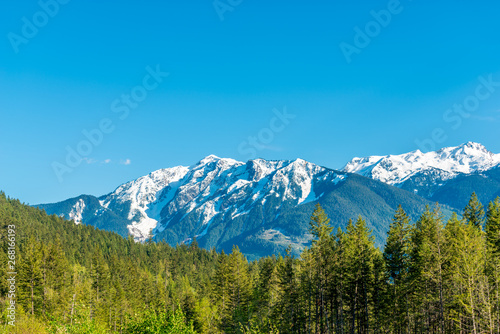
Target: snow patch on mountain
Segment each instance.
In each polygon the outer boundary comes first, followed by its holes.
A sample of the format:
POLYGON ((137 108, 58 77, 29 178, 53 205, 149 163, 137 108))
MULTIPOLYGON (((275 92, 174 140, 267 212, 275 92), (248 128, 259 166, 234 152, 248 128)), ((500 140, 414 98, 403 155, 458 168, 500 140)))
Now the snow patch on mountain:
POLYGON ((375 179, 389 184, 398 186, 413 176, 419 173, 432 173, 438 175, 440 181, 446 181, 455 177, 461 174, 468 174, 485 171, 500 165, 500 154, 494 154, 478 143, 468 142, 468 143, 455 147, 444 148, 433 152, 423 153, 419 150, 404 154, 399 155, 373 156, 362 158, 354 158, 341 170, 345 172, 355 173, 375 179))
POLYGON ((127 227, 131 235, 138 241, 144 241, 150 237, 150 233, 156 226, 160 216, 161 204, 165 202, 168 193, 161 196, 164 189, 182 179, 189 171, 188 167, 179 166, 179 167, 158 170, 131 182, 126 183, 117 188, 114 192, 106 196, 101 205, 106 208, 109 208, 111 204, 122 204, 127 203, 130 207, 127 218, 133 222, 127 227))
POLYGON ((83 200, 78 201, 72 208, 70 218, 80 223, 107 212, 116 216, 124 222, 129 234, 140 243, 163 232, 170 226, 189 222, 191 233, 188 238, 196 237, 200 238, 206 235, 215 220, 221 221, 243 219, 258 207, 277 211, 274 216, 279 217, 282 205, 286 203, 287 207, 301 205, 318 200, 324 194, 318 195, 314 187, 321 182, 323 188, 325 183, 337 184, 345 179, 346 175, 314 164, 301 159, 291 160, 270 161, 262 159, 251 160, 245 163, 231 159, 219 158, 213 154, 188 167, 182 166, 158 170, 132 181, 121 185, 111 193, 99 198, 99 204, 93 215, 82 216, 85 205, 83 200))
POLYGON ((69 220, 73 220, 77 225, 80 224, 83 220, 83 212, 86 206, 85 201, 84 203, 83 199, 79 199, 68 214, 69 220))

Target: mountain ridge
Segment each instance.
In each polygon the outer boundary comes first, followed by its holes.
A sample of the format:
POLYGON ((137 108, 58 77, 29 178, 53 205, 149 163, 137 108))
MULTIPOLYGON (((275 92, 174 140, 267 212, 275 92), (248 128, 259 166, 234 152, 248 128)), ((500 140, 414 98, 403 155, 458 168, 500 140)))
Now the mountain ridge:
POLYGON ((413 175, 419 172, 430 170, 442 170, 445 174, 443 177, 453 178, 460 174, 470 174, 476 172, 484 171, 500 165, 500 154, 495 154, 489 151, 481 144, 473 142, 469 142, 455 147, 446 147, 439 150, 423 153, 419 150, 414 151, 398 155, 372 156, 361 158, 354 158, 344 166, 341 170, 347 172, 355 173, 374 178, 380 181, 393 185, 401 184, 413 175))
POLYGON ((399 204, 403 204, 410 214, 417 215, 430 202, 415 195, 375 180, 354 174, 325 168, 301 159, 289 160, 271 160, 257 159, 243 162, 211 155, 189 167, 181 166, 157 170, 135 180, 122 184, 109 194, 99 197, 84 195, 58 203, 37 205, 49 213, 72 219, 79 223, 90 224, 102 229, 115 231, 125 237, 132 235, 136 241, 144 241, 150 238, 156 241, 164 240, 173 245, 189 242, 196 237, 201 247, 231 250, 234 243, 239 243, 246 254, 262 256, 282 252, 291 243, 297 253, 310 244, 309 219, 316 203, 321 203, 334 220, 335 227, 345 227, 349 219, 356 219, 358 215, 362 215, 369 220, 369 225, 374 231, 379 245, 383 244, 391 216, 399 204))
POLYGON ((210 155, 189 166, 182 166, 160 169, 121 185, 110 193, 99 197, 84 195, 58 203, 37 205, 51 214, 56 214, 79 223, 89 224, 101 229, 114 231, 125 237, 131 236, 139 243, 149 239, 176 244, 189 243, 196 237, 201 247, 231 250, 233 244, 239 244, 246 254, 258 256, 281 252, 290 244, 297 253, 309 244, 311 239, 308 223, 315 203, 320 203, 334 222, 335 227, 345 227, 348 220, 363 216, 373 231, 379 245, 384 243, 391 216, 400 203, 412 217, 417 217, 425 206, 437 201, 448 206, 445 211, 460 211, 473 190, 487 200, 500 193, 500 154, 492 154, 481 144, 469 142, 462 145, 425 153, 415 151, 400 155, 372 156, 364 158, 354 158, 341 170, 328 169, 302 159, 288 160, 274 160, 256 159, 245 162, 210 155))

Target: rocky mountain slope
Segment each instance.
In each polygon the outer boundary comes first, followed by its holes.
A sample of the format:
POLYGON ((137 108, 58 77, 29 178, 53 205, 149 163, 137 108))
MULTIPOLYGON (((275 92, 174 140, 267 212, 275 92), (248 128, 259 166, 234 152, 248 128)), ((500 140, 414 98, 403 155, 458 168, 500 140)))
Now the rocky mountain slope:
POLYGON ((171 244, 188 243, 196 238, 201 247, 230 250, 233 244, 238 244, 247 255, 258 256, 281 252, 290 244, 297 253, 311 242, 308 230, 309 218, 317 202, 322 204, 336 226, 345 226, 349 219, 356 219, 358 215, 364 216, 373 230, 379 244, 383 244, 390 220, 399 203, 412 215, 417 216, 429 202, 414 194, 366 177, 325 168, 300 159, 289 161, 250 160, 246 163, 214 156, 209 156, 190 167, 182 166, 159 170, 120 186, 110 194, 98 198, 86 195, 53 204, 38 205, 50 214, 61 215, 78 223, 90 224, 99 228, 119 232, 122 236, 132 235, 138 242, 151 238, 157 241, 164 240, 171 244))
POLYGON ((497 184, 500 180, 494 170, 500 168, 500 154, 495 154, 489 151, 482 145, 478 143, 469 142, 460 146, 444 148, 434 152, 423 153, 418 150, 406 154, 382 156, 373 156, 362 158, 353 158, 341 171, 355 173, 413 192, 427 199, 449 205, 461 210, 466 204, 473 190, 485 195, 479 198, 485 202, 491 201, 500 189, 497 184), (460 193, 456 193, 459 183, 460 193))

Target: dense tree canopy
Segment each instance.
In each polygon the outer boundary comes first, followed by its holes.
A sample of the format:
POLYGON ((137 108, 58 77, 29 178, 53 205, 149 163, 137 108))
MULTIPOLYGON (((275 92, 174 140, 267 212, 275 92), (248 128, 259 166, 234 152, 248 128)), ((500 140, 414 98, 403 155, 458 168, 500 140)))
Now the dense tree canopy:
POLYGON ((290 252, 249 262, 236 246, 230 254, 199 248, 196 242, 172 247, 164 243, 137 243, 113 233, 97 230, 89 226, 77 225, 23 204, 0 193, 1 256, 0 285, 1 329, 7 333, 331 333, 497 333, 500 329, 500 198, 489 204, 486 213, 474 194, 461 219, 456 213, 446 221, 438 207, 428 207, 413 224, 401 206, 395 213, 383 251, 375 247, 373 235, 362 216, 348 223, 346 230, 333 231, 330 221, 321 206, 317 205, 311 216, 310 229, 313 239, 311 245, 297 258, 290 252), (7 311, 8 301, 9 226, 15 226, 16 262, 16 327, 8 325, 7 311))

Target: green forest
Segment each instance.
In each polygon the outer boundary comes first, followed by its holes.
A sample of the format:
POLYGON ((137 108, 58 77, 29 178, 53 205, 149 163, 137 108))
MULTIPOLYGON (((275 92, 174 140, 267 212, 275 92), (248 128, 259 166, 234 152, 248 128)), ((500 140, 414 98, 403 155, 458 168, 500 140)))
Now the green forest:
POLYGON ((0 193, 1 256, 0 261, 0 333, 333 333, 500 333, 500 198, 483 207, 474 193, 461 216, 454 214, 446 221, 438 205, 426 208, 417 221, 412 222, 401 206, 395 213, 383 249, 376 248, 373 235, 362 216, 348 222, 346 230, 334 230, 319 203, 311 214, 310 231, 314 237, 310 246, 297 257, 290 252, 249 262, 236 246, 230 254, 200 248, 195 240, 189 245, 171 246, 163 242, 135 243, 132 238, 124 239, 117 234, 74 223, 21 203, 0 193), (9 279, 15 267, 15 322, 9 309, 12 288, 9 279))

